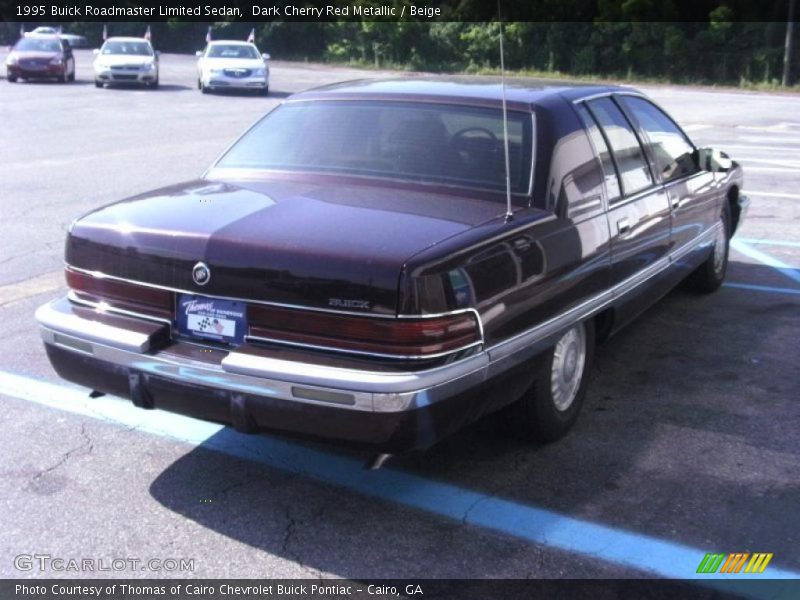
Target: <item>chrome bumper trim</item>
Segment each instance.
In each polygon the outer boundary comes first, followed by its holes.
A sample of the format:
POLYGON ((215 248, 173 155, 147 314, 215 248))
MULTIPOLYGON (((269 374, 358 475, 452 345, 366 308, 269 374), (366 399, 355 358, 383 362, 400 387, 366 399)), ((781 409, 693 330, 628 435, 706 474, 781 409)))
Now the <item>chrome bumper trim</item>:
POLYGON ((168 349, 150 352, 152 336, 163 331, 164 327, 152 323, 153 335, 126 330, 122 325, 141 326, 140 320, 122 316, 96 313, 96 320, 77 315, 78 310, 91 311, 74 305, 65 297, 41 306, 36 314, 44 342, 126 368, 185 383, 223 389, 260 396, 269 396, 298 402, 339 407, 346 410, 392 412, 415 409, 449 397, 479 384, 485 379, 488 355, 481 353, 445 366, 413 372, 396 373, 353 369, 288 361, 231 351, 218 363, 199 361, 171 354, 168 349), (352 395, 353 403, 340 401, 343 393, 352 395))
MULTIPOLYGON (((144 353, 150 349, 152 337, 155 331, 133 331, 127 327, 132 320, 124 317, 119 317, 111 315, 105 316, 98 313, 98 320, 91 320, 78 315, 74 310, 65 310, 66 306, 71 306, 68 300, 62 299, 40 306, 35 313, 35 317, 40 326, 67 336, 72 336, 81 341, 93 343, 108 344, 113 347, 135 353, 144 353)), ((162 329, 157 324, 155 329, 162 329)))

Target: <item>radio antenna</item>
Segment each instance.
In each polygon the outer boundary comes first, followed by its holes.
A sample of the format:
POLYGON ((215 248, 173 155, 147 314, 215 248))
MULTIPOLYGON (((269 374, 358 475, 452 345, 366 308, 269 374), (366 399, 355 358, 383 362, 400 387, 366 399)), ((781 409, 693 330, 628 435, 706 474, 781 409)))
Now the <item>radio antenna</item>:
POLYGON ((504 142, 505 175, 506 189, 506 209, 505 220, 510 222, 513 218, 511 195, 510 164, 508 134, 507 105, 505 79, 503 36, 503 26, 500 8, 500 0, 497 3, 500 40, 501 91, 502 91, 502 103, 504 142))

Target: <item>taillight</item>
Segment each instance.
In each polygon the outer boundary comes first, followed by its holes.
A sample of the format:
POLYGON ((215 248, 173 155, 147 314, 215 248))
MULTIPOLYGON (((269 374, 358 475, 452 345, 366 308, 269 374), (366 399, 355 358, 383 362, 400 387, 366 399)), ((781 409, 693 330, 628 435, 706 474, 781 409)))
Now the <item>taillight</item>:
POLYGON ((173 301, 171 292, 119 281, 99 276, 95 276, 66 268, 65 272, 67 285, 79 298, 96 303, 104 303, 113 308, 164 318, 172 319, 173 301))
POLYGON ((366 317, 287 309, 260 305, 248 305, 248 319, 251 336, 277 342, 286 342, 324 348, 332 348, 347 351, 402 357, 422 357, 442 354, 465 348, 480 341, 480 332, 474 315, 469 313, 423 318, 406 319, 366 317))

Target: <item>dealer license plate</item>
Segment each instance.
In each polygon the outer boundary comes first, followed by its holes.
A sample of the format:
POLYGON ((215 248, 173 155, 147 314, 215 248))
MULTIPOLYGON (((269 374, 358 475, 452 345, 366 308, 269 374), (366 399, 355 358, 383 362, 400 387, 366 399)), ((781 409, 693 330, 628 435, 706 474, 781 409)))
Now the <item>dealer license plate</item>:
POLYGON ((186 294, 178 294, 176 326, 180 334, 191 337, 213 340, 226 343, 237 344, 243 343, 247 328, 246 303, 186 294))

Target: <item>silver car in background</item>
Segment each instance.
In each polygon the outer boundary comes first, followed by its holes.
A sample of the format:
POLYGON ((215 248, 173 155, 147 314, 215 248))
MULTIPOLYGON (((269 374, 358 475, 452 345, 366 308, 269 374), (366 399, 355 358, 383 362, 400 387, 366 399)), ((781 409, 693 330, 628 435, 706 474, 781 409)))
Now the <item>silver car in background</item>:
POLYGON ((94 51, 96 57, 93 63, 95 86, 99 88, 107 84, 137 84, 156 89, 159 84, 159 53, 154 51, 150 41, 144 38, 126 37, 112 37, 107 39, 100 49, 94 51))
POLYGON ((267 62, 270 58, 269 54, 261 54, 255 45, 248 42, 220 40, 209 42, 204 51, 199 51, 195 54, 198 58, 198 89, 205 93, 217 89, 255 90, 265 95, 269 92, 269 68, 267 62))

